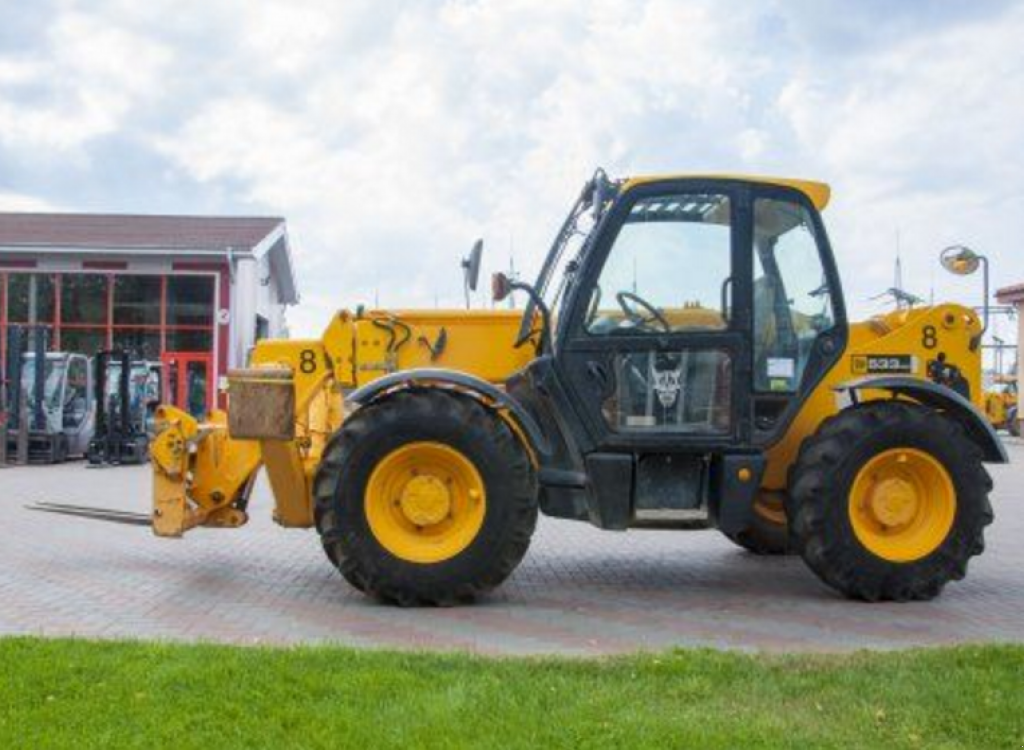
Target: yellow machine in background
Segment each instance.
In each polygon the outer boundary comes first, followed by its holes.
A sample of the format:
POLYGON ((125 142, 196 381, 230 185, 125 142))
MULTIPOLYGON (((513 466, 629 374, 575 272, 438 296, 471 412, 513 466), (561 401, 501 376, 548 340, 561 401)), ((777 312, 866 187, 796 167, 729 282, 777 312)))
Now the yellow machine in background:
MULTIPOLYGON (((832 256, 818 213, 828 201, 828 186, 795 179, 686 176, 611 181, 600 171, 585 187, 557 236, 535 286, 495 276, 496 300, 518 288, 531 300, 526 311, 341 311, 318 339, 258 342, 249 367, 229 374, 229 410, 200 423, 181 410, 161 406, 154 455, 153 529, 160 536, 179 536, 196 526, 233 527, 246 523, 250 493, 259 468, 265 469, 274 495, 274 520, 284 527, 316 527, 328 557, 355 587, 398 604, 450 604, 469 600, 501 583, 526 553, 538 511, 607 528, 715 528, 757 554, 797 551, 826 583, 855 598, 922 600, 963 574, 991 518, 984 461, 1005 461, 1005 452, 981 413, 980 320, 972 310, 952 303, 902 311, 848 324, 832 256), (651 270, 638 275, 636 258, 650 259, 651 270)), ((963 273, 973 265, 965 250, 947 267, 963 273)))
POLYGON ((986 415, 993 426, 996 430, 1004 429, 1014 436, 1020 437, 1020 423, 1018 419, 1018 403, 1017 380, 1015 376, 996 376, 991 385, 984 395, 984 407, 986 415))

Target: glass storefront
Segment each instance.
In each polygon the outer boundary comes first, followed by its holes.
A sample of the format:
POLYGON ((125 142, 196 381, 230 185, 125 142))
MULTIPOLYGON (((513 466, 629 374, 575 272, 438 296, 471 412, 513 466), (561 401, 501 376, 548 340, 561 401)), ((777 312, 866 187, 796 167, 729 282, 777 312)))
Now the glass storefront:
POLYGON ((127 348, 135 358, 157 361, 164 352, 212 353, 214 341, 215 297, 215 277, 211 275, 134 275, 109 272, 57 273, 35 273, 11 270, 0 272, 0 356, 5 359, 8 325, 35 322, 50 327, 51 349, 93 356, 102 349, 127 348))

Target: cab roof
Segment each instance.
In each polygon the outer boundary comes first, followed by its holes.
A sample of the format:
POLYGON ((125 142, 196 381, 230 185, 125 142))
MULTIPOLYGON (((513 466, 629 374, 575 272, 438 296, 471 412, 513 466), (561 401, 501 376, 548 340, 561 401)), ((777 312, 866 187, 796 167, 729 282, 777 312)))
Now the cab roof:
POLYGON ((803 193, 820 212, 828 205, 831 193, 831 188, 828 184, 816 181, 793 178, 727 173, 682 173, 632 177, 626 179, 622 186, 624 191, 641 185, 673 180, 688 179, 705 179, 728 180, 742 182, 773 185, 793 188, 803 193))

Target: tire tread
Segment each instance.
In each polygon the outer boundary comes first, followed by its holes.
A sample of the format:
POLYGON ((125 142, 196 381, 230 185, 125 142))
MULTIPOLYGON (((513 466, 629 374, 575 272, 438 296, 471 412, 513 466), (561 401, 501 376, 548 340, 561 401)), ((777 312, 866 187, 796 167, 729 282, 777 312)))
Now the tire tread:
POLYGON ((956 421, 938 412, 910 402, 882 401, 863 404, 844 410, 826 420, 815 434, 804 441, 788 476, 790 502, 787 506, 792 544, 808 565, 825 583, 853 598, 868 600, 924 600, 934 598, 949 581, 964 578, 970 558, 984 550, 984 529, 994 518, 988 495, 993 483, 982 463, 982 452, 956 421), (834 526, 833 503, 847 507, 847 489, 839 478, 850 471, 849 458, 856 447, 869 447, 884 437, 913 442, 923 435, 955 447, 955 464, 945 466, 958 479, 958 508, 954 529, 939 548, 924 559, 929 563, 916 568, 922 575, 903 575, 894 563, 865 566, 864 557, 867 553, 851 533, 839 533, 834 526))

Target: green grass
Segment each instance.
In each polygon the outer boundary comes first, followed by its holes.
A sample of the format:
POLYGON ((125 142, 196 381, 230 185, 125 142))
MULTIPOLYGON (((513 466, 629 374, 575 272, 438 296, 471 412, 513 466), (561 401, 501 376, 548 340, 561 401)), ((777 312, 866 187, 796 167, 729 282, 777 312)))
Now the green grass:
POLYGON ((0 748, 81 747, 403 747, 617 747, 944 747, 963 746, 1020 748, 1024 743, 1024 648, 1007 646, 863 653, 846 656, 752 656, 697 650, 599 660, 490 659, 467 656, 371 652, 323 647, 272 649, 14 638, 0 640, 0 748))

